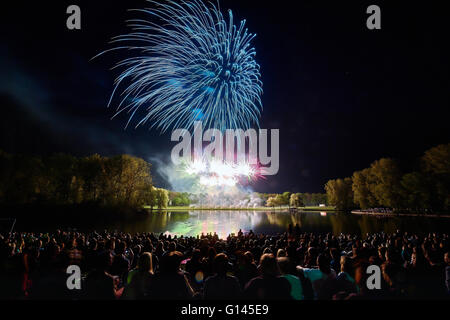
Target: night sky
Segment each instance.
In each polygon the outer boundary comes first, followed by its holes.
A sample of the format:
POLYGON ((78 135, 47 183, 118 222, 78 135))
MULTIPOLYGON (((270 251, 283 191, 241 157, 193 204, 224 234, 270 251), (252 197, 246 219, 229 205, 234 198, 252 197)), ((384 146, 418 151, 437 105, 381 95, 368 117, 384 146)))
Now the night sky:
MULTIPOLYGON (((409 1, 300 1, 220 0, 222 9, 232 9, 236 19, 246 19, 248 29, 258 35, 254 42, 264 84, 263 111, 260 121, 261 128, 280 128, 280 169, 278 174, 253 184, 256 192, 323 192, 323 187, 328 179, 348 176, 382 157, 397 157, 408 169, 427 148, 450 141, 447 111, 450 106, 450 92, 448 12, 436 2, 414 5, 409 1), (371 4, 380 5, 382 14, 382 30, 366 29, 366 7, 371 4)), ((92 0, 86 1, 21 1, 7 5, 2 3, 0 26, 0 82, 1 130, 0 149, 10 152, 46 155, 56 152, 66 152, 80 156, 96 153, 106 156, 127 153, 142 157, 153 163, 157 171, 158 159, 168 162, 173 145, 168 134, 163 135, 147 126, 125 129, 126 115, 111 119, 115 109, 106 107, 117 73, 109 70, 125 54, 105 56, 97 60, 88 60, 106 48, 111 37, 127 32, 125 20, 134 17, 127 9, 145 7, 145 0, 121 1, 92 0), (80 5, 82 13, 82 31, 69 31, 66 27, 66 7, 71 4, 80 5)), ((154 180, 158 186, 171 187, 157 174, 154 180)))

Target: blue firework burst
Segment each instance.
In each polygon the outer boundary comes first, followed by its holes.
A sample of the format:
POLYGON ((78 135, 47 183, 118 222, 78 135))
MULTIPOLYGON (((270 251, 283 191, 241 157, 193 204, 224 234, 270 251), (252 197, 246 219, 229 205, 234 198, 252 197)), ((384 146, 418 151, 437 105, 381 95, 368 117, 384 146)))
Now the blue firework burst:
POLYGON ((205 4, 199 0, 177 2, 169 1, 163 4, 151 1, 155 9, 135 9, 143 18, 129 20, 130 33, 113 38, 111 42, 116 46, 101 53, 117 50, 129 50, 133 55, 117 63, 115 67, 120 69, 108 107, 118 98, 117 114, 126 111, 130 115, 127 125, 140 114, 136 127, 147 122, 163 132, 171 128, 192 128, 194 121, 202 120, 204 128, 216 128, 220 130, 239 128, 246 129, 254 125, 258 126, 261 109, 262 84, 259 66, 255 60, 256 50, 250 45, 255 36, 245 26, 245 19, 235 26, 232 11, 228 9, 228 20, 223 17, 219 6, 212 3, 205 4))

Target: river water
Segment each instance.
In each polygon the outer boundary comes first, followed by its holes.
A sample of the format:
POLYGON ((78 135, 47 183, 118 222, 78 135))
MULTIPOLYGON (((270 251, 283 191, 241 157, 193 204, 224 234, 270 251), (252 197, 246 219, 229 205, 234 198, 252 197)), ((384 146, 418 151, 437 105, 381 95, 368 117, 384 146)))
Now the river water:
POLYGON ((216 232, 222 238, 232 233, 236 233, 241 229, 244 233, 252 230, 256 233, 275 234, 286 231, 290 223, 294 226, 298 224, 303 232, 332 232, 333 234, 350 233, 364 236, 365 234, 383 231, 389 233, 399 230, 413 233, 450 232, 450 218, 398 217, 383 217, 355 215, 348 213, 312 212, 299 212, 295 213, 283 212, 253 211, 206 211, 196 210, 187 212, 156 211, 146 214, 135 214, 126 217, 110 219, 70 219, 47 221, 49 220, 17 221, 16 230, 27 231, 37 231, 41 232, 52 231, 56 228, 68 229, 75 228, 81 231, 104 230, 112 231, 116 230, 130 233, 141 232, 169 233, 179 235, 195 236, 204 233, 216 232))

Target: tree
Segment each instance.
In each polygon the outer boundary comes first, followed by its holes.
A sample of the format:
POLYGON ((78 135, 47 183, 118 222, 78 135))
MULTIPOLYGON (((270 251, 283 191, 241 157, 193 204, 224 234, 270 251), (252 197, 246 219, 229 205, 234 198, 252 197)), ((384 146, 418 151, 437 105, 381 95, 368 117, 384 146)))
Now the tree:
POLYGON ((34 157, 23 155, 9 155, 0 151, 0 202, 11 204, 43 203, 55 205, 65 205, 87 203, 94 203, 98 205, 134 207, 139 206, 146 202, 152 182, 150 171, 150 164, 140 158, 127 155, 120 155, 109 158, 96 155, 80 158, 65 154, 56 154, 49 157, 34 157))
POLYGON ((53 195, 54 199, 59 203, 71 203, 70 194, 71 196, 71 186, 73 181, 73 177, 77 175, 78 160, 74 157, 70 155, 59 153, 52 156, 46 160, 45 166, 49 181, 51 181, 52 185, 53 195))
POLYGON ((353 199, 352 182, 352 178, 346 178, 342 179, 331 180, 326 183, 325 188, 327 195, 328 201, 339 210, 344 210, 349 209, 353 207, 353 199))
POLYGON ((87 202, 96 202, 99 200, 102 190, 104 186, 105 174, 105 163, 106 159, 97 154, 95 154, 90 156, 79 159, 78 170, 78 178, 82 183, 82 190, 83 192, 82 201, 87 202))
POLYGON ((426 151, 424 155, 421 159, 425 170, 423 171, 437 175, 442 174, 446 174, 446 175, 450 174, 450 143, 446 144, 439 145, 430 149, 426 151))
POLYGON ((292 193, 290 197, 290 205, 291 207, 295 207, 297 208, 303 206, 303 204, 300 195, 302 194, 298 193, 292 193))
POLYGON ((55 189, 55 185, 45 174, 46 170, 41 158, 37 157, 32 157, 21 155, 16 155, 9 158, 12 162, 10 163, 12 171, 9 176, 9 179, 4 200, 16 204, 25 204, 32 203, 38 200, 46 200, 56 194, 55 189), (44 187, 45 185, 48 189, 44 187))
POLYGON ((277 207, 278 205, 281 209, 281 206, 285 204, 285 199, 282 194, 277 194, 275 197, 275 203, 277 207))
POLYGON ((318 193, 317 196, 318 202, 319 204, 323 204, 328 205, 328 201, 326 193, 318 193))
POLYGON ((317 206, 321 204, 326 204, 327 202, 327 198, 326 194, 318 193, 313 193, 308 196, 310 199, 310 203, 309 205, 313 206, 317 206))
POLYGON ((170 191, 169 194, 170 204, 173 206, 188 206, 191 204, 191 200, 188 192, 178 192, 170 191))
POLYGON ((450 144, 442 144, 444 145, 439 145, 426 151, 424 155, 421 159, 424 174, 426 174, 433 182, 433 186, 431 193, 430 205, 433 209, 446 211, 450 210, 450 144))
POLYGON ((312 206, 313 204, 312 198, 312 194, 310 193, 302 193, 301 195, 301 199, 304 205, 307 206, 312 206))
POLYGON ((428 184, 427 177, 423 174, 419 172, 413 172, 404 175, 401 180, 402 192, 402 207, 410 209, 414 209, 419 211, 430 207, 430 197, 431 199, 430 187, 428 184))
POLYGON ((148 192, 147 195, 147 202, 150 207, 151 211, 157 204, 157 192, 156 188, 152 187, 151 186, 149 194, 148 192))
POLYGON ((169 191, 161 188, 156 188, 156 204, 157 202, 158 209, 167 208, 169 200, 169 191))
POLYGON ((269 197, 266 202, 266 206, 271 207, 275 207, 277 205, 276 198, 274 197, 269 197))
POLYGON ((110 158, 107 158, 104 165, 105 174, 102 178, 102 197, 106 203, 113 205, 123 205, 133 207, 137 206, 143 201, 138 197, 142 197, 142 190, 152 183, 150 171, 150 164, 145 161, 145 160, 127 155, 121 155, 110 158))
POLYGON ((399 208, 401 200, 400 192, 401 194, 400 185, 401 173, 398 165, 395 160, 388 158, 383 158, 376 161, 370 166, 370 173, 368 178, 369 182, 369 189, 379 205, 392 208, 399 208))
POLYGON ((377 202, 374 196, 371 191, 372 187, 370 185, 370 169, 363 169, 365 170, 354 172, 352 179, 352 190, 354 194, 354 201, 356 205, 363 209, 369 208, 377 206, 377 202))
POLYGON ((284 192, 281 196, 281 205, 288 205, 290 208, 290 200, 291 192, 285 191, 287 192, 284 192))

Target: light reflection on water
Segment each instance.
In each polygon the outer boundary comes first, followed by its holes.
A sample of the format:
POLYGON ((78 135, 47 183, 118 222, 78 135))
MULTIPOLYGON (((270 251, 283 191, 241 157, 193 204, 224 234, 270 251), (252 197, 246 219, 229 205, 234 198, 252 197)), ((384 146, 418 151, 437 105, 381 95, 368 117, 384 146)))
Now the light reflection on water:
POLYGON ((290 224, 294 227, 297 223, 303 232, 315 232, 326 233, 330 232, 334 234, 347 233, 362 235, 383 231, 390 234, 398 229, 404 231, 421 233, 430 232, 450 232, 450 219, 407 217, 397 217, 383 218, 372 216, 361 216, 348 213, 318 212, 301 212, 293 213, 277 211, 276 212, 264 211, 215 210, 211 211, 194 210, 187 212, 154 211, 147 214, 131 214, 120 217, 109 215, 100 217, 92 216, 88 219, 79 216, 61 215, 52 219, 30 219, 19 219, 16 225, 16 230, 46 232, 58 229, 75 228, 80 231, 105 230, 113 231, 115 230, 129 233, 144 232, 165 233, 190 236, 216 232, 222 238, 232 233, 237 234, 240 228, 244 233, 252 230, 256 233, 261 233, 273 235, 278 233, 285 232, 290 224))
POLYGON ((450 225, 450 219, 406 217, 397 217, 383 218, 371 216, 359 216, 346 213, 318 212, 299 212, 295 213, 283 212, 255 211, 209 211, 196 210, 187 212, 153 212, 146 215, 112 223, 107 227, 128 232, 144 232, 166 233, 176 235, 197 236, 197 235, 216 232, 222 239, 233 233, 237 234, 240 229, 244 232, 252 230, 256 233, 275 234, 286 231, 290 223, 294 227, 297 223, 303 232, 332 232, 333 234, 348 233, 366 235, 364 234, 383 231, 389 233, 394 232, 398 229, 410 232, 448 232, 450 225))

